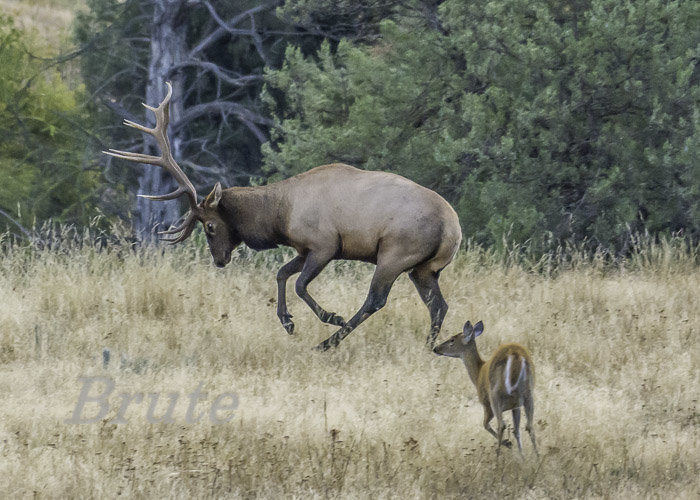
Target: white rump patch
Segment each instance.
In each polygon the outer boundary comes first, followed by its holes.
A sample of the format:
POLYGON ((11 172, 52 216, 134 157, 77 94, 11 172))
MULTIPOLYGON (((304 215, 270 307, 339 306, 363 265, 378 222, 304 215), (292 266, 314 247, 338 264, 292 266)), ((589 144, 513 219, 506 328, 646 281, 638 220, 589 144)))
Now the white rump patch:
MULTIPOLYGON (((510 375, 512 363, 513 356, 511 355, 510 355, 507 360, 506 366, 505 369, 505 385, 506 391, 508 395, 512 394, 514 388, 510 383, 510 375)), ((517 381, 516 384, 517 386, 517 381)))
POLYGON ((515 389, 519 387, 521 383, 525 380, 527 375, 526 364, 526 360, 523 358, 521 361, 521 369, 517 380, 513 386, 510 382, 510 377, 512 362, 514 356, 510 355, 507 360, 505 371, 505 375, 504 379, 506 391, 508 395, 511 395, 515 389))

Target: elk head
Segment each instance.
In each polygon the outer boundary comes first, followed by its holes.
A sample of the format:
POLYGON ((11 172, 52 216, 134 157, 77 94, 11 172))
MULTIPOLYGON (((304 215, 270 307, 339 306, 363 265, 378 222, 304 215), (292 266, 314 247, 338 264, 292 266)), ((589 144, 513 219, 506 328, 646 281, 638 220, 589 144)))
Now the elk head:
POLYGON ((103 152, 114 157, 131 161, 159 166, 171 174, 178 183, 178 188, 173 192, 163 195, 138 195, 145 198, 158 201, 171 200, 186 194, 190 208, 181 224, 158 234, 166 236, 161 239, 171 244, 182 242, 189 237, 198 221, 202 222, 214 263, 219 267, 223 267, 230 261, 232 249, 240 243, 234 232, 220 214, 220 204, 222 197, 222 187, 218 182, 211 193, 202 201, 198 203, 198 197, 194 186, 173 158, 167 133, 169 118, 169 105, 172 95, 172 85, 167 81, 168 90, 167 95, 157 108, 142 104, 156 115, 156 124, 153 129, 125 119, 124 124, 154 136, 162 155, 158 156, 112 149, 103 152))

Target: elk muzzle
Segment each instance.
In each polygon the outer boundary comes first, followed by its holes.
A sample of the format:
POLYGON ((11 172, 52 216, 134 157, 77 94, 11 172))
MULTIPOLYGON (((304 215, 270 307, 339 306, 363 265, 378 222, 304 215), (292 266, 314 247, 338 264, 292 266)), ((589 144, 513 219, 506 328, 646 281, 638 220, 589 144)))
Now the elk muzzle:
POLYGON ((217 256, 212 254, 213 259, 216 266, 217 267, 222 268, 226 266, 231 260, 232 251, 227 251, 221 256, 217 256))

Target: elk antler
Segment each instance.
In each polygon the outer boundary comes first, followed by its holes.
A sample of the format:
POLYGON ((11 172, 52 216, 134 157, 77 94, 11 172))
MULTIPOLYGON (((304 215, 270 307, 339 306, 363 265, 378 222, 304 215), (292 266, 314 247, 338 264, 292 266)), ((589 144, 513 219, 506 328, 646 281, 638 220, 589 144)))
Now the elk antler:
POLYGON ((167 95, 157 108, 152 107, 144 103, 143 106, 155 113, 156 119, 156 126, 151 128, 138 124, 130 120, 124 120, 124 124, 149 134, 154 137, 161 151, 161 156, 156 156, 139 153, 111 149, 103 152, 114 157, 140 163, 151 164, 163 168, 175 178, 179 186, 175 191, 164 195, 137 195, 152 200, 161 201, 174 199, 186 193, 190 208, 183 223, 176 227, 157 234, 170 235, 180 233, 177 237, 171 239, 162 238, 170 243, 174 244, 185 240, 192 232, 196 223, 197 199, 196 189, 176 162, 171 153, 170 144, 167 134, 167 130, 169 119, 169 103, 172 96, 172 87, 170 82, 166 82, 168 89, 167 95))

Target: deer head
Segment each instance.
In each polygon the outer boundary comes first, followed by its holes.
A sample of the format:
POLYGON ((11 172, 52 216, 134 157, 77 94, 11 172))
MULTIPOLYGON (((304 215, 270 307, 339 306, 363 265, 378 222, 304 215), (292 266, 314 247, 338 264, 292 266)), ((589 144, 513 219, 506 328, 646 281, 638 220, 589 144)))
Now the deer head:
POLYGON ((103 152, 114 157, 131 161, 159 166, 174 176, 179 186, 175 191, 164 195, 138 195, 145 198, 158 201, 171 200, 186 194, 190 208, 181 225, 157 233, 166 236, 161 238, 171 244, 182 242, 189 237, 198 221, 202 222, 214 263, 219 267, 223 267, 230 261, 232 249, 239 243, 228 225, 220 214, 220 202, 222 198, 222 187, 218 182, 211 193, 202 201, 198 203, 198 196, 193 185, 172 156, 167 130, 169 119, 169 105, 172 95, 172 85, 167 81, 168 90, 167 95, 157 108, 142 104, 156 115, 156 124, 153 129, 125 119, 124 124, 146 133, 154 137, 161 152, 160 156, 110 149, 103 152))
POLYGON ((434 352, 439 355, 458 358, 463 356, 464 353, 469 349, 475 349, 474 339, 483 333, 484 327, 483 322, 479 321, 476 325, 472 326, 468 320, 464 325, 462 333, 457 334, 438 346, 434 348, 434 352))

